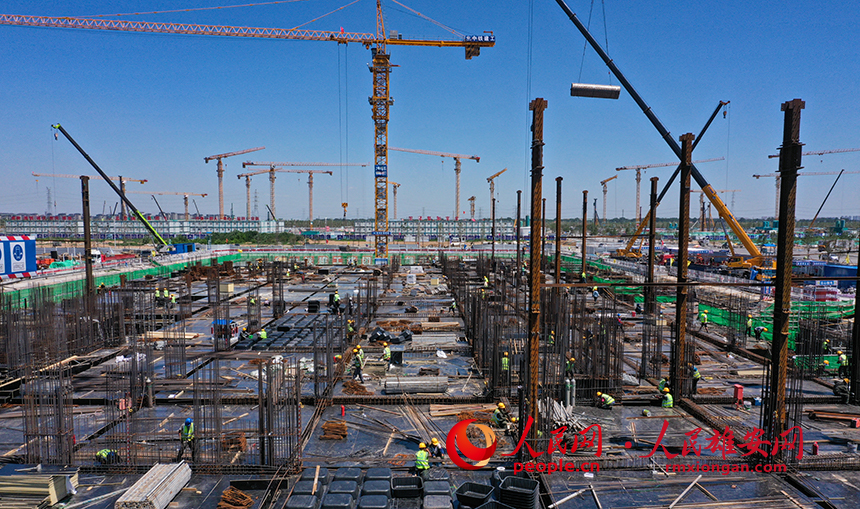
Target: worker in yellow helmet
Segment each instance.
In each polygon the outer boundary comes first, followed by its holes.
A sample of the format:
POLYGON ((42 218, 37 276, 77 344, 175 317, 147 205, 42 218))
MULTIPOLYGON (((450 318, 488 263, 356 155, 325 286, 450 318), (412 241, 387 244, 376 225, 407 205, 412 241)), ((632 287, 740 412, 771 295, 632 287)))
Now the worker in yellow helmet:
POLYGON ((833 394, 842 398, 842 403, 847 404, 849 399, 850 391, 849 393, 850 381, 847 377, 843 379, 835 382, 832 390, 833 394))
POLYGON ((385 370, 388 371, 391 366, 391 350, 387 342, 383 342, 383 350, 382 355, 380 359, 381 360, 386 362, 386 366, 385 370))
POLYGON ((508 416, 505 410, 505 404, 500 402, 497 407, 492 416, 493 423, 498 427, 503 427, 508 421, 508 416))
POLYGON ((431 458, 435 458, 442 459, 445 453, 444 449, 437 438, 433 437, 431 440, 431 444, 428 448, 428 452, 431 458))
POLYGON ((662 402, 661 406, 664 408, 673 408, 674 404, 673 403, 673 398, 668 387, 663 389, 662 402))
POLYGON ((752 317, 753 316, 748 314, 746 324, 746 335, 748 336, 752 336, 752 328, 753 322, 752 317))
POLYGON ((352 358, 353 374, 353 380, 358 379, 362 383, 364 383, 362 374, 363 364, 358 349, 353 349, 352 354, 353 354, 352 358))
POLYGON ((615 403, 615 399, 611 395, 602 393, 603 392, 597 392, 597 404, 598 408, 611 410, 615 403))
POLYGON ((708 323, 709 319, 708 314, 708 310, 703 310, 700 314, 700 327, 699 332, 703 329, 708 330, 708 323))
POLYGON ((423 442, 419 444, 419 449, 416 454, 415 465, 415 470, 417 474, 423 477, 426 471, 430 469, 429 459, 429 455, 426 444, 423 442))
POLYGON ((756 340, 761 340, 762 338, 762 333, 764 332, 768 332, 768 328, 761 326, 759 326, 754 329, 754 332, 756 340))
POLYGON ((845 354, 840 349, 837 353, 838 357, 837 361, 839 376, 843 377, 847 376, 848 372, 848 366, 849 362, 846 354, 845 354))
POLYGON ((565 377, 569 378, 573 378, 575 373, 575 363, 576 359, 571 354, 566 362, 565 371, 565 377))

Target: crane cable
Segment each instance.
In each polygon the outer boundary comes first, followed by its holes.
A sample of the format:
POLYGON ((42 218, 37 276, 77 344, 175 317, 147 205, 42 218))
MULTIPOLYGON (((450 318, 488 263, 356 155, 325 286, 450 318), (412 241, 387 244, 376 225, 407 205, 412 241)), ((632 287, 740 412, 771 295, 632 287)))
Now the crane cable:
MULTIPOLYGON (((603 18, 605 42, 604 47, 607 54, 609 54, 608 39, 608 29, 606 21, 605 2, 601 0, 601 5, 603 18)), ((583 46, 580 70, 577 82, 581 82, 584 65, 584 61, 587 45, 587 41, 583 41, 583 46)), ((594 4, 594 0, 592 0, 591 3, 587 22, 587 26, 590 30, 590 25, 592 17, 594 4)), ((607 71, 609 75, 610 85, 612 82, 612 74, 608 69, 607 71)))
POLYGON ((203 7, 156 11, 143 12, 121 13, 108 14, 86 15, 79 16, 85 18, 92 18, 120 16, 133 16, 151 14, 158 14, 214 10, 247 7, 273 5, 287 3, 291 3, 303 1, 309 1, 307 0, 280 0, 276 1, 264 2, 258 3, 242 4, 223 6, 203 7))

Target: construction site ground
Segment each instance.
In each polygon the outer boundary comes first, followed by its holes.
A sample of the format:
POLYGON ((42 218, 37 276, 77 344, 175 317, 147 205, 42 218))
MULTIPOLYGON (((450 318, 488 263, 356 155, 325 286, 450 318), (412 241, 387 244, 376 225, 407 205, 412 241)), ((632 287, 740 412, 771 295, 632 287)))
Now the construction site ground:
MULTIPOLYGON (((553 503, 581 490, 585 491, 559 505, 565 509, 588 508, 668 507, 692 486, 675 507, 831 507, 860 506, 860 478, 856 445, 860 431, 847 421, 813 420, 807 414, 812 410, 860 414, 860 408, 839 403, 828 384, 838 378, 830 374, 815 380, 804 380, 803 459, 784 474, 749 472, 674 472, 665 453, 679 454, 693 429, 701 428, 698 444, 706 446, 716 424, 732 427, 739 442, 744 432, 760 426, 760 406, 738 409, 733 400, 734 385, 741 385, 747 402, 761 395, 765 369, 762 364, 719 346, 725 339, 717 325, 695 335, 702 376, 694 402, 708 420, 681 408, 661 408, 654 379, 639 380, 641 319, 625 308, 620 318, 625 323, 624 393, 615 395, 621 402, 612 410, 576 405, 568 409, 568 419, 601 426, 602 455, 592 447, 552 458, 580 464, 597 462, 600 471, 539 473, 542 504, 553 503), (649 459, 665 422, 663 448, 649 459)), ((250 429, 255 425, 259 382, 257 360, 278 355, 307 367, 300 390, 301 468, 389 467, 396 476, 407 476, 414 463, 417 443, 434 437, 444 442, 451 428, 459 421, 458 412, 434 416, 438 408, 489 409, 499 401, 475 362, 462 314, 449 311, 452 299, 440 270, 425 265, 420 284, 406 284, 408 266, 401 269, 378 297, 371 319, 359 332, 359 343, 367 354, 362 395, 344 387, 353 377, 348 365, 330 391, 315 378, 326 365, 313 353, 322 347, 304 338, 289 339, 283 349, 229 350, 216 354, 223 429, 250 429), (424 324, 425 330, 394 350, 402 352, 403 362, 386 372, 381 343, 368 340, 379 325, 399 334, 398 320, 424 324), (434 374, 448 379, 445 392, 428 394, 386 394, 385 379, 415 379, 422 371, 434 374), (345 421, 347 433, 342 440, 321 440, 326 423, 345 421)), ((198 361, 213 351, 206 282, 196 281, 191 285, 189 315, 184 321, 186 377, 171 379, 155 378, 153 407, 133 405, 136 438, 149 438, 132 446, 163 462, 173 461, 178 445, 178 428, 187 417, 195 417, 194 379, 203 375, 198 361)), ((274 467, 253 472, 259 447, 250 440, 244 450, 219 450, 218 467, 193 464, 194 476, 169 507, 176 508, 215 508, 224 489, 234 485, 256 500, 251 507, 286 507, 297 473, 274 467)), ((106 412, 106 373, 117 369, 116 360, 124 345, 75 356, 67 362, 81 367, 72 378, 77 462, 96 453, 86 441, 108 426, 117 426, 115 412, 106 412)), ((296 315, 305 316, 308 300, 322 301, 321 316, 329 315, 324 305, 336 287, 341 296, 352 296, 367 272, 345 267, 331 267, 326 275, 291 276, 284 299, 288 304, 285 316, 273 321, 271 307, 263 307, 261 319, 278 338, 278 325, 296 315)), ((95 461, 74 466, 43 465, 41 473, 80 470, 77 492, 68 502, 69 506, 128 488, 147 469, 98 466, 95 461)), ((447 457, 434 467, 447 470, 452 490, 468 481, 488 484, 493 468, 513 466, 512 453, 519 439, 514 432, 498 430, 498 447, 487 468, 471 472, 455 466, 447 457)), ((0 411, 0 447, 8 458, 19 454, 26 447, 21 404, 6 404, 0 411)), ((228 316, 242 325, 247 321, 245 293, 262 284, 255 296, 264 302, 272 297, 272 289, 263 278, 234 282, 228 316)), ((722 460, 722 454, 702 447, 701 456, 678 457, 678 463, 692 465, 722 460)), ((419 508, 420 502, 414 499, 393 499, 392 508, 419 508)), ((7 464, 0 475, 14 475, 36 465, 7 464)), ((154 372, 165 371, 163 350, 155 350, 154 372)), ((342 327, 340 318, 332 314, 321 327, 342 327)), ((513 415, 517 414, 515 387, 506 400, 513 415)), ((109 497, 86 507, 113 507, 115 498, 109 497)), ((672 305, 664 305, 664 320, 675 320, 672 305)), ((354 344, 334 353, 350 355, 354 344)), ((670 352, 670 338, 665 338, 662 352, 670 352)), ((737 464, 737 452, 726 459, 737 464)), ((166 282, 177 287, 183 280, 166 282)))

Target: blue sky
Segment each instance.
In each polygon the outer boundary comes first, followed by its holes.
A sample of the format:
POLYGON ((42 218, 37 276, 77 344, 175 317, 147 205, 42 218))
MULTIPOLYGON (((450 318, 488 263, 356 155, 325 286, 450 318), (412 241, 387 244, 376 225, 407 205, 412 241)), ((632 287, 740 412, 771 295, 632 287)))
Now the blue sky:
MULTIPOLYGON (((150 180, 135 190, 210 193, 196 202, 203 213, 218 213, 216 166, 202 162, 205 156, 259 146, 267 150, 225 160, 225 209, 241 216, 245 210, 245 182, 237 179, 243 160, 362 162, 373 160, 373 130, 367 98, 371 93, 370 52, 361 46, 332 43, 0 26, 0 127, 0 166, 7 188, 0 212, 46 212, 46 186, 51 188, 59 212, 80 212, 79 182, 69 179, 34 179, 30 172, 94 174, 66 140, 54 141, 50 124, 61 122, 107 173, 150 180)), ((460 209, 468 214, 468 197, 475 195, 482 216, 490 215, 487 177, 507 166, 508 171, 496 180, 499 215, 514 215, 517 189, 528 189, 529 100, 540 96, 549 100, 545 120, 545 197, 553 201, 556 175, 564 177, 564 217, 579 217, 583 188, 593 197, 602 197, 599 181, 617 174, 619 178, 609 183, 608 216, 634 216, 635 172, 615 172, 617 166, 672 162, 674 155, 626 92, 616 101, 569 97, 570 82, 617 83, 590 47, 582 60, 584 39, 553 0, 517 2, 414 0, 402 3, 467 35, 493 30, 497 43, 473 60, 465 61, 462 48, 389 47, 392 60, 390 146, 479 155, 482 162, 463 161, 460 209)), ((774 179, 755 180, 751 174, 776 172, 777 159, 766 159, 782 142, 780 103, 797 97, 806 101, 800 133, 806 151, 860 147, 860 34, 856 2, 636 2, 607 0, 605 33, 600 2, 595 2, 591 29, 635 87, 675 137, 687 131, 697 133, 720 99, 731 101, 726 119, 720 114, 694 153, 694 159, 726 157, 726 161, 701 164, 699 168, 716 189, 736 189, 733 212, 740 217, 765 217, 774 213, 774 179)), ((454 216, 454 161, 425 155, 391 152, 389 178, 402 184, 398 192, 398 216, 454 216)), ((309 0, 250 7, 122 16, 126 19, 246 26, 295 27, 344 5, 347 1, 309 0)), ((235 4, 229 0, 33 2, 6 0, 3 13, 76 16, 202 8, 235 4)), ((342 217, 341 201, 349 201, 348 217, 371 217, 373 182, 370 168, 354 168, 316 177, 314 211, 316 217, 342 217)), ((305 27, 325 30, 375 32, 375 1, 363 0, 305 27)), ((277 215, 287 218, 307 217, 307 175, 279 174, 276 186, 277 215)), ((450 34, 389 1, 383 2, 387 28, 413 38, 443 37, 450 34)), ((860 175, 844 175, 822 215, 860 215, 860 175)), ((812 217, 835 177, 801 177, 797 202, 798 217, 812 217)), ((860 170, 860 152, 804 157, 805 171, 860 170)), ((93 212, 113 207, 117 199, 104 183, 91 185, 93 212)), ((252 180, 262 214, 269 195, 268 180, 263 175, 252 180)), ((677 190, 672 191, 661 205, 660 217, 677 216, 677 190)), ((655 169, 643 174, 642 199, 645 207, 648 178, 655 175, 665 181, 672 169, 655 169)), ((567 4, 586 22, 591 2, 570 0, 567 4)), ((181 196, 158 198, 165 210, 181 211, 181 196)), ((157 211, 148 195, 130 195, 144 212, 157 211)))

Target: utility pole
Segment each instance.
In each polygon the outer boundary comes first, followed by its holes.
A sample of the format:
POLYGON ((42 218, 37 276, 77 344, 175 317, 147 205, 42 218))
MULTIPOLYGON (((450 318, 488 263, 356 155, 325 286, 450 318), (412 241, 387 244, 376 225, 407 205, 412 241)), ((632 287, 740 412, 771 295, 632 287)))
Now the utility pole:
MULTIPOLYGON (((539 351, 541 307, 540 295, 541 269, 541 245, 542 227, 541 220, 543 156, 543 129, 544 111, 547 107, 547 101, 542 98, 537 98, 530 103, 529 108, 533 113, 532 129, 533 137, 531 147, 531 212, 532 220, 530 234, 530 266, 529 339, 528 373, 526 394, 528 410, 534 422, 531 432, 531 438, 536 438, 540 422, 538 406, 538 393, 540 356, 539 351)), ((524 429, 520 423, 520 430, 524 429)))

